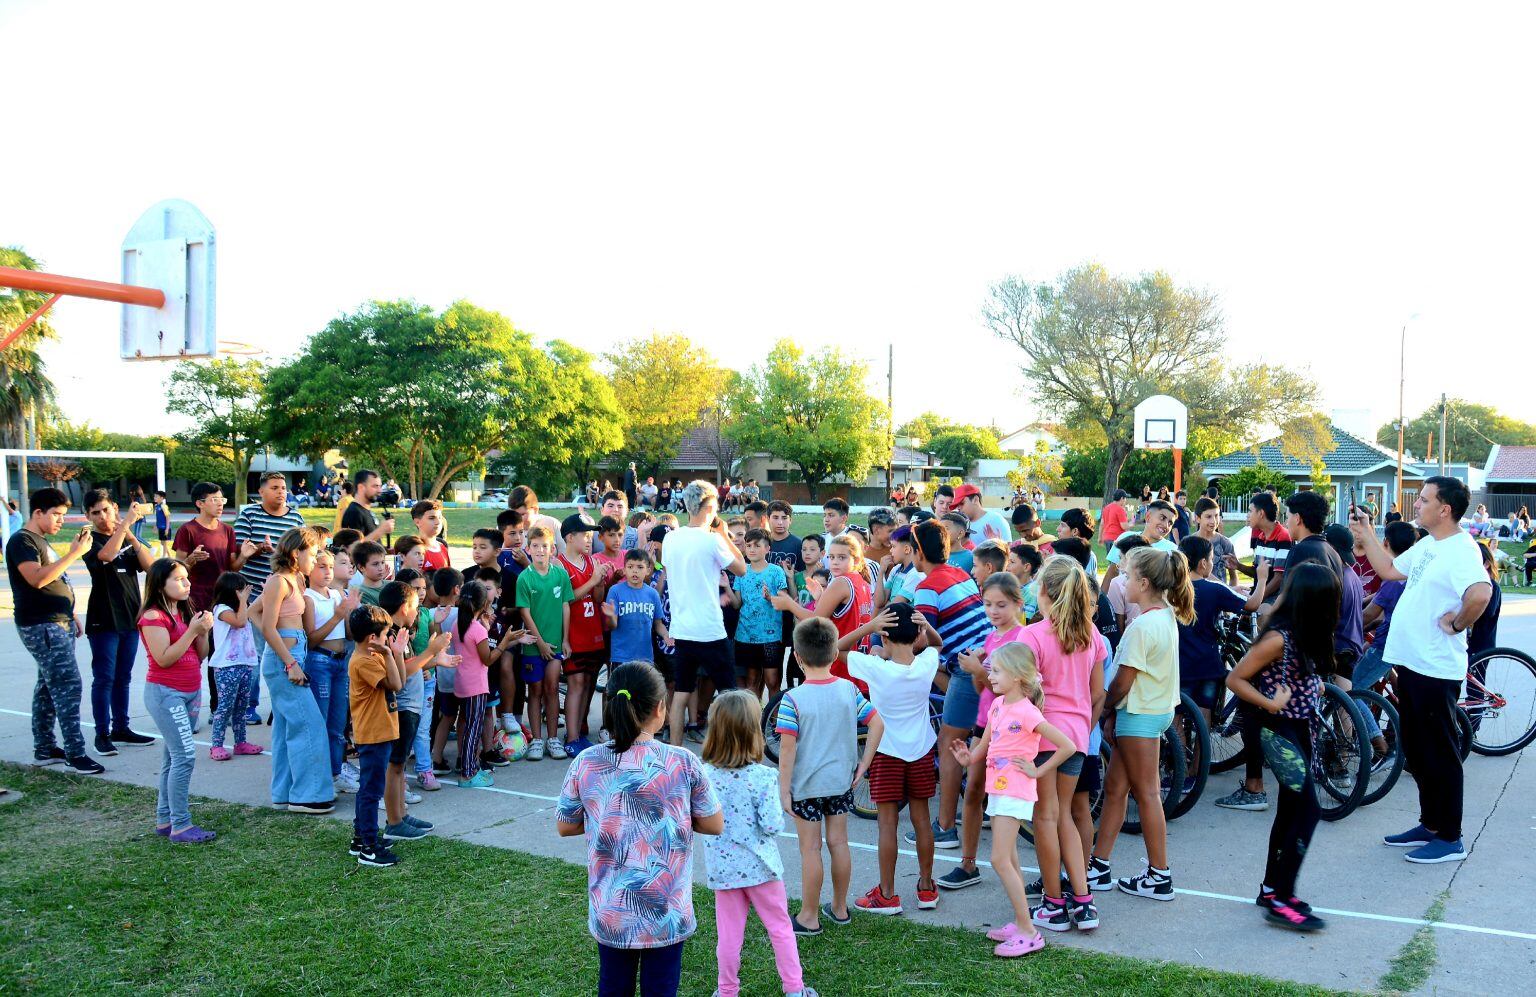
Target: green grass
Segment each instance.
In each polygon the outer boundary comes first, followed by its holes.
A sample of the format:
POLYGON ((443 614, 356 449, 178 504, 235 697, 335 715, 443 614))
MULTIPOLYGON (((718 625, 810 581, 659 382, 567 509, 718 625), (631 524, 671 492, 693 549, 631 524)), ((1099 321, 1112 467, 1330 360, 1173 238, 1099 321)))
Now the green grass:
MULTIPOLYGON (((1410 939, 1390 962, 1388 971, 1379 982, 1379 989, 1385 992, 1405 993, 1417 990, 1428 980, 1437 961, 1437 947, 1434 930, 1430 925, 1424 925, 1418 929, 1410 939)), ((1450 894, 1448 890, 1440 893, 1423 915, 1427 921, 1438 921, 1443 917, 1445 904, 1450 894)))
MULTIPOLYGON (((201 993, 294 992, 589 994, 595 987, 596 951, 586 931, 585 871, 556 860, 436 837, 400 847, 406 862, 389 870, 362 869, 344 852, 350 829, 339 821, 308 819, 216 801, 198 801, 197 819, 221 835, 211 846, 176 847, 152 834, 153 793, 147 789, 0 765, 0 781, 26 796, 0 809, 0 938, 0 993, 201 993)), ((1325 991, 1261 978, 1132 959, 1056 945, 1027 960, 997 960, 979 933, 871 918, 801 943, 807 981, 828 996, 890 992, 985 995, 1052 992, 1067 994, 1311 994, 1325 991)), ((686 947, 682 994, 709 994, 714 986, 712 902, 702 888, 695 893, 700 932, 686 947)), ((780 992, 765 934, 754 921, 748 932, 742 983, 746 994, 780 992)))

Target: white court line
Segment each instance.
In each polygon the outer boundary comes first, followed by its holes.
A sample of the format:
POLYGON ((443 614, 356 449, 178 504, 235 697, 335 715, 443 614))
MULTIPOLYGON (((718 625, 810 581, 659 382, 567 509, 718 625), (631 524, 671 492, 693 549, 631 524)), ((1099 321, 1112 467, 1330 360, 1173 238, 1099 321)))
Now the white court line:
MULTIPOLYGON (((1317 912, 1334 916, 1419 927, 1428 926, 1433 928, 1536 941, 1536 933, 1524 932, 1458 923, 1329 908, 1314 907, 1317 912)), ((1174 893, 1247 905, 1253 905, 1253 898, 1197 890, 1176 888, 1174 893)), ((468 791, 484 791, 548 802, 558 802, 558 797, 512 790, 491 786, 468 791)), ((850 840, 849 847, 877 853, 877 846, 850 840)), ((962 858, 935 851, 935 859, 959 863, 962 858)), ((0 708, 0 713, 30 719, 31 713, 0 708)), ((916 852, 907 849, 898 849, 898 854, 916 858, 916 852)), ((780 831, 779 837, 798 841, 797 835, 780 831)), ((990 863, 977 859, 977 865, 991 868, 990 863)), ((464 789, 446 780, 443 784, 456 789, 464 789)), ((1022 866, 1025 871, 1039 872, 1038 868, 1022 866)), ((82 721, 82 726, 94 727, 93 723, 82 721)), ((200 746, 209 746, 208 742, 197 741, 200 746)))

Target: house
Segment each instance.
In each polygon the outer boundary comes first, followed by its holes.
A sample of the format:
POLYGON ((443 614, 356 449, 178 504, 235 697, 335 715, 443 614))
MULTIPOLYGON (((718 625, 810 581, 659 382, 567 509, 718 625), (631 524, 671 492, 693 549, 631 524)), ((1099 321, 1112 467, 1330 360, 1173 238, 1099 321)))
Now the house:
POLYGON ((1036 422, 1006 435, 999 440, 999 446, 1003 453, 1008 454, 1024 455, 1036 452, 1038 443, 1044 442, 1048 451, 1059 452, 1062 448, 1062 443, 1058 434, 1059 426, 1050 423, 1036 422))
MULTIPOLYGON (((1337 522, 1345 522, 1350 502, 1370 502, 1380 511, 1393 509, 1399 499, 1396 490, 1398 459, 1396 452, 1348 432, 1335 423, 1330 423, 1333 446, 1323 457, 1324 466, 1332 482, 1329 498, 1337 522)), ((1208 480, 1213 482, 1252 466, 1259 461, 1296 482, 1299 489, 1312 489, 1312 468, 1281 452, 1277 437, 1250 448, 1235 451, 1204 462, 1202 468, 1208 480)), ((1429 474, 1405 457, 1402 472, 1403 487, 1402 508, 1410 508, 1417 496, 1423 480, 1429 474)))
POLYGON ((1529 509, 1536 508, 1536 446, 1517 446, 1493 445, 1484 469, 1484 501, 1491 517, 1502 519, 1523 506, 1529 509))
MULTIPOLYGON (((793 504, 810 504, 809 491, 805 485, 790 479, 799 475, 794 464, 763 453, 747 455, 740 463, 741 477, 758 480, 766 497, 785 500, 793 504)), ((891 468, 892 487, 900 487, 963 474, 965 469, 941 464, 938 457, 911 446, 917 441, 899 436, 892 451, 891 468)), ((861 482, 851 482, 839 476, 822 483, 817 491, 820 501, 835 496, 843 497, 853 506, 889 505, 889 493, 886 489, 886 468, 881 465, 873 468, 861 482)))

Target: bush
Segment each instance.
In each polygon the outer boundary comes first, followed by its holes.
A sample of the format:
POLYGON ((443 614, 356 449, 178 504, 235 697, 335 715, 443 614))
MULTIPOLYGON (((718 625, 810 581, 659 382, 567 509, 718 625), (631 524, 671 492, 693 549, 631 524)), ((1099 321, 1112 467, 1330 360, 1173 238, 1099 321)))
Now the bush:
POLYGON ((1219 481, 1220 494, 1225 497, 1238 497, 1247 496, 1272 487, 1280 498, 1285 498, 1295 491, 1296 483, 1280 472, 1259 461, 1251 466, 1224 478, 1219 481))

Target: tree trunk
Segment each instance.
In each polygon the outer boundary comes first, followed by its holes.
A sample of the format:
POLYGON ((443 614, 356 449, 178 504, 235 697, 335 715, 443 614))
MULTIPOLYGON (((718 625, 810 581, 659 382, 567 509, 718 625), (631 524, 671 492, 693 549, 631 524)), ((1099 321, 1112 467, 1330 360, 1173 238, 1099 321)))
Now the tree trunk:
POLYGON ((235 497, 237 511, 248 503, 248 477, 250 465, 250 459, 243 451, 234 446, 232 441, 231 453, 236 474, 235 487, 235 497))
POLYGON ((1103 498, 1105 502, 1111 501, 1114 493, 1119 487, 1120 474, 1124 463, 1133 447, 1133 441, 1118 439, 1111 439, 1108 446, 1103 498))

